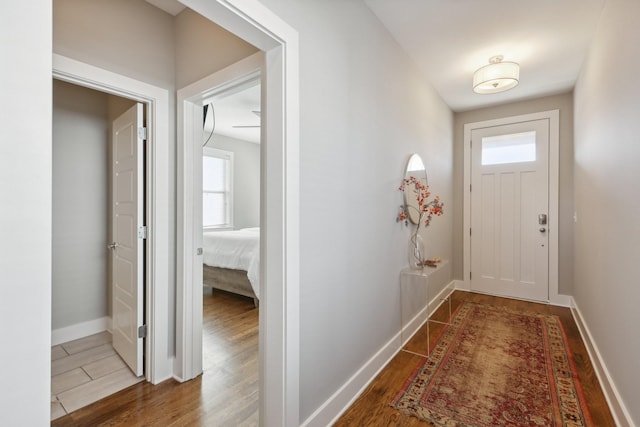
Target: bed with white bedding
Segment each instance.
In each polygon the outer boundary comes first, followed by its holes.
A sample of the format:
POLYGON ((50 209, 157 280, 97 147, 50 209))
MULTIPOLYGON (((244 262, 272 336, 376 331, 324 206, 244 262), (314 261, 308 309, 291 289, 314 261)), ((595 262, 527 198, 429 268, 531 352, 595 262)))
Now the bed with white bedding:
POLYGON ((259 297, 260 233, 259 227, 228 231, 204 231, 203 236, 203 278, 204 284, 215 288, 251 297, 257 301, 259 297))

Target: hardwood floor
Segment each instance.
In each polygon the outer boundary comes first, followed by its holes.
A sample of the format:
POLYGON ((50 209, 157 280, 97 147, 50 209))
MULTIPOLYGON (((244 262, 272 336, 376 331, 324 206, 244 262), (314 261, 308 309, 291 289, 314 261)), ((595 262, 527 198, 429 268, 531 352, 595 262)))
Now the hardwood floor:
POLYGON ((146 382, 140 383, 51 422, 52 426, 237 426, 258 426, 258 309, 254 307, 252 299, 218 291, 204 294, 203 347, 203 375, 185 383, 169 380, 155 386, 146 382))
MULTIPOLYGON (((148 383, 141 383, 53 422, 52 426, 156 426, 246 426, 258 424, 258 361, 257 356, 258 334, 258 312, 251 299, 216 292, 213 296, 205 295, 204 375, 183 384, 171 380, 155 386, 148 383)), ((399 353, 337 422, 334 426, 429 426, 429 424, 412 417, 402 415, 388 404, 423 358, 404 351, 399 353)), ((570 310, 565 308, 457 291, 451 297, 453 310, 464 300, 556 315, 561 318, 569 343, 594 423, 598 427, 615 426, 570 310)), ((427 342, 426 333, 419 333, 406 347, 416 350, 423 350, 427 342)), ((430 337, 436 337, 443 326, 431 323, 430 337)), ((432 317, 439 320, 447 316, 442 308, 432 317)))
MULTIPOLYGON (((431 424, 412 417, 401 414, 389 405, 413 371, 424 360, 419 356, 401 350, 392 360, 339 420, 334 425, 335 427, 352 426, 430 426, 431 424)), ((594 424, 599 427, 615 426, 614 422, 574 320, 570 310, 566 308, 457 291, 451 295, 453 311, 464 301, 470 301, 497 306, 501 306, 559 316, 565 329, 578 373, 594 424)), ((406 347, 414 351, 421 351, 426 348, 427 342, 426 332, 419 331, 416 336, 406 347)), ((430 339, 437 337, 443 326, 431 322, 430 331, 430 339)), ((446 317, 444 304, 431 318, 442 319, 446 317)))

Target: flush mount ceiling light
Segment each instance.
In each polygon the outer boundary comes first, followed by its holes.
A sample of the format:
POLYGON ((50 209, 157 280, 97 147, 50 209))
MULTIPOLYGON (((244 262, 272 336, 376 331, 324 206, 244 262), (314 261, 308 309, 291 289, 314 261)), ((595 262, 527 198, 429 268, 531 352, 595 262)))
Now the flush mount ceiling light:
POLYGON ((496 93, 508 90, 519 84, 519 64, 512 62, 502 62, 503 56, 499 55, 489 58, 489 64, 479 69, 474 73, 473 82, 473 91, 480 94, 489 94, 496 93))

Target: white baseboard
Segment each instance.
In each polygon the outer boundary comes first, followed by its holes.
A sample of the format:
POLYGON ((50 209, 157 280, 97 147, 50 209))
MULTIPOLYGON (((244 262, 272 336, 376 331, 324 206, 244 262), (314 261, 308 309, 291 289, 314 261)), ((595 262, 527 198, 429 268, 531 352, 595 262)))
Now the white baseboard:
POLYGON ((111 324, 111 319, 107 317, 100 318, 53 330, 51 336, 52 346, 64 343, 91 335, 105 331, 110 330, 111 324))
POLYGON ((159 384, 165 381, 170 379, 174 379, 179 382, 184 382, 185 380, 177 378, 172 368, 175 364, 175 360, 176 360, 175 356, 170 356, 166 358, 167 362, 165 366, 171 367, 172 369, 168 370, 164 372, 156 372, 156 377, 152 383, 150 380, 150 376, 148 373, 146 376, 147 381, 148 381, 155 385, 159 384))
MULTIPOLYGON (((393 337, 350 378, 321 406, 303 422, 300 426, 308 427, 333 425, 342 414, 349 408, 381 371, 402 348, 402 337, 410 330, 417 331, 420 325, 417 321, 426 309, 417 314, 411 322, 393 337)), ((454 283, 450 282, 440 293, 430 300, 429 307, 437 308, 442 302, 454 289, 454 283)))
POLYGON ((559 294, 558 295, 552 296, 548 302, 552 305, 565 307, 569 307, 569 308, 573 307, 573 300, 572 296, 559 294))
POLYGON ((601 354, 594 340, 578 306, 573 297, 570 297, 572 314, 577 325, 588 353, 596 375, 599 381, 617 427, 634 427, 635 425, 626 407, 623 402, 617 389, 601 356, 601 354))
POLYGON ((338 418, 346 411, 360 395, 368 385, 391 360, 397 354, 400 349, 401 334, 399 332, 390 340, 371 358, 339 389, 321 406, 300 425, 303 427, 326 426, 333 425, 338 418))

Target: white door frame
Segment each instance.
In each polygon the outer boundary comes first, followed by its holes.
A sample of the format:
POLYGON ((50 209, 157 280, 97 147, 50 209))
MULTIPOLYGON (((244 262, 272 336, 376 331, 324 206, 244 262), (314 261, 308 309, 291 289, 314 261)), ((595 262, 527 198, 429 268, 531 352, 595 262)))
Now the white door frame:
MULTIPOLYGON (((266 126, 261 151, 261 273, 261 304, 259 312, 260 333, 259 338, 259 420, 261 426, 299 426, 299 182, 299 76, 298 35, 296 31, 256 0, 180 0, 188 7, 262 50, 265 56, 262 91, 266 92, 262 123, 266 126)), ((189 145, 186 141, 178 149, 184 163, 177 165, 183 172, 178 172, 178 192, 184 197, 179 205, 178 232, 177 240, 183 249, 178 255, 178 261, 187 266, 196 253, 190 230, 184 223, 192 205, 186 197, 194 197, 189 174, 183 174, 189 166, 189 155, 180 151, 189 145)), ((180 275, 177 279, 177 296, 183 299, 182 316, 188 313, 188 295, 183 294, 189 286, 180 275)), ((177 336, 176 349, 184 349, 184 342, 178 342, 177 336)), ((190 320, 182 317, 183 325, 188 327, 190 320)), ((188 330, 182 330, 183 338, 188 335, 188 330)))
POLYGON ((169 314, 168 300, 169 286, 168 276, 169 254, 168 240, 169 236, 168 203, 169 186, 168 153, 169 94, 167 90, 53 53, 53 77, 57 79, 103 92, 131 99, 143 103, 147 106, 147 121, 148 137, 146 147, 147 164, 146 181, 146 202, 147 207, 146 220, 148 235, 146 242, 146 273, 145 294, 147 336, 145 347, 145 377, 149 382, 156 384, 171 377, 173 373, 172 358, 168 347, 169 325, 167 321, 169 314))
POLYGON ((473 130, 483 128, 506 125, 521 122, 545 119, 549 121, 549 207, 548 218, 549 248, 549 302, 556 305, 570 306, 570 297, 559 293, 558 272, 559 238, 558 228, 559 222, 559 109, 541 112, 464 124, 464 167, 463 190, 464 197, 463 204, 463 282, 462 289, 471 290, 470 278, 471 264, 471 244, 470 233, 465 230, 470 230, 471 218, 471 200, 470 195, 471 173, 471 134, 473 130))

